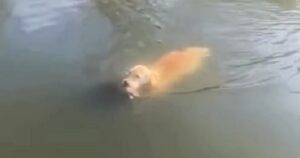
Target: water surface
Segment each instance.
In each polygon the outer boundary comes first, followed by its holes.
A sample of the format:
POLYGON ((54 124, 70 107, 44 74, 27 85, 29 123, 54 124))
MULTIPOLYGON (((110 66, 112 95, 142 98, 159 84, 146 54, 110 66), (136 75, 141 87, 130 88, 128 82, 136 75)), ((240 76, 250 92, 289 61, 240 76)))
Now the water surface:
POLYGON ((25 0, 5 1, 1 0, 0 5, 0 74, 0 144, 2 157, 84 157, 163 157, 188 157, 269 158, 297 158, 300 154, 299 98, 300 86, 299 69, 300 63, 299 2, 292 0, 285 1, 277 0, 254 1, 246 0, 227 1, 223 0, 147 0, 143 1, 99 0, 94 1, 84 0, 25 0), (207 59, 205 67, 191 78, 189 83, 178 85, 175 90, 188 90, 219 85, 220 89, 185 95, 169 95, 154 99, 148 99, 130 102, 118 89, 115 83, 126 69, 137 62, 149 62, 165 52, 193 45, 210 47, 213 55, 207 59))

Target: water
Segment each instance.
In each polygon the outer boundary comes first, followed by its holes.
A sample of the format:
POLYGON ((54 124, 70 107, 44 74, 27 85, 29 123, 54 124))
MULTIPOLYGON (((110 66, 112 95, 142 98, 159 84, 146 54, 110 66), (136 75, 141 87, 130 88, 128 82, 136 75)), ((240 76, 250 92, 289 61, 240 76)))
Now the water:
POLYGON ((0 141, 2 157, 123 157, 218 157, 299 158, 300 136, 299 116, 300 112, 298 95, 300 91, 299 69, 300 65, 299 40, 299 2, 292 0, 253 1, 247 0, 225 1, 218 0, 210 1, 200 0, 147 0, 143 1, 129 0, 98 0, 94 1, 84 0, 21 0, 7 1, 1 0, 0 5, 0 99, 0 141), (170 50, 191 45, 206 46, 212 48, 212 56, 207 60, 204 68, 185 83, 180 84, 174 91, 188 90, 219 85, 221 89, 186 95, 169 95, 159 98, 130 102, 117 88, 115 82, 129 66, 140 61, 147 62, 170 50))

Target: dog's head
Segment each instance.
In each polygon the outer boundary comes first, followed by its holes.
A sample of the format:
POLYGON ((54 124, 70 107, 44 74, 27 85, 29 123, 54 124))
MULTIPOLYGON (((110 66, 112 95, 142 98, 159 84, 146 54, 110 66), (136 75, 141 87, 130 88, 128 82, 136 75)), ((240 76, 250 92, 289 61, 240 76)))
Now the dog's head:
POLYGON ((152 71, 146 66, 142 65, 137 65, 135 66, 129 70, 129 71, 126 75, 126 76, 122 81, 122 86, 128 94, 130 98, 131 99, 133 99, 135 97, 139 97, 142 89, 146 86, 148 86, 151 82, 152 75, 152 71))

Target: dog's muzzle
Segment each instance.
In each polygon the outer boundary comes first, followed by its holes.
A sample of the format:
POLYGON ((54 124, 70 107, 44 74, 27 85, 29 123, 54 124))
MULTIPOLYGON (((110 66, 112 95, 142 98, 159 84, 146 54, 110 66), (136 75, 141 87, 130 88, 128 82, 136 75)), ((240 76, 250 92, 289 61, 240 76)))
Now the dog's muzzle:
POLYGON ((129 84, 127 80, 123 80, 121 84, 123 88, 124 87, 125 88, 129 86, 129 84))

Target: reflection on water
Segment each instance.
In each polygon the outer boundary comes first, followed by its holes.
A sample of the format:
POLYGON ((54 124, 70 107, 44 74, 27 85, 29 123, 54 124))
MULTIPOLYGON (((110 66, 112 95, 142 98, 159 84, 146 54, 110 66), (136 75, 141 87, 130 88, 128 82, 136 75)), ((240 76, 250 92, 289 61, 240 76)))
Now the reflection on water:
MULTIPOLYGON (((94 58, 107 58, 109 50, 112 45, 112 27, 110 21, 105 17, 98 13, 98 11, 89 7, 88 3, 83 1, 68 1, 70 0, 56 2, 39 0, 31 1, 21 0, 23 1, 15 1, 15 4, 12 4, 12 14, 6 21, 4 29, 4 36, 8 52, 2 54, 3 65, 10 63, 10 67, 16 69, 14 72, 5 70, 8 82, 11 82, 12 78, 17 83, 21 82, 22 86, 30 85, 31 82, 37 83, 41 82, 45 84, 52 82, 62 82, 62 76, 66 77, 64 81, 69 82, 67 78, 73 78, 73 81, 80 81, 81 75, 82 65, 89 65, 94 63, 88 62, 89 56, 94 55, 94 58), (97 31, 100 27, 103 31, 97 31), (16 56, 10 59, 9 56, 16 56), (63 71, 61 68, 65 68, 63 71)), ((1 84, 10 84, 4 83, 1 84)))
POLYGON ((299 48, 300 44, 298 1, 266 0, 262 1, 240 0, 236 1, 180 0, 97 0, 93 1, 83 0, 17 0, 13 1, 0 1, 0 10, 9 10, 1 17, 0 60, 0 144, 3 157, 31 156, 52 157, 79 157, 96 155, 100 157, 238 157, 299 157, 299 111, 299 100, 297 94, 300 90, 299 76, 300 58, 299 48), (212 57, 207 60, 203 70, 176 88, 191 89, 220 85, 228 89, 223 89, 188 95, 166 96, 162 98, 128 101, 115 82, 126 68, 139 61, 148 61, 154 59, 164 52, 191 45, 203 45, 212 48, 212 57))
MULTIPOLYGON (((13 7, 12 16, 16 18, 20 19, 20 26, 24 31, 29 32, 40 29, 44 27, 45 27, 57 24, 59 21, 63 21, 62 17, 64 17, 60 14, 74 13, 78 12, 79 7, 82 7, 86 2, 82 0, 74 1, 76 0, 67 1, 69 0, 59 1, 52 1, 38 0, 28 1, 20 0, 13 2, 13 7)), ((79 16, 83 16, 80 14, 76 15, 79 16)))

